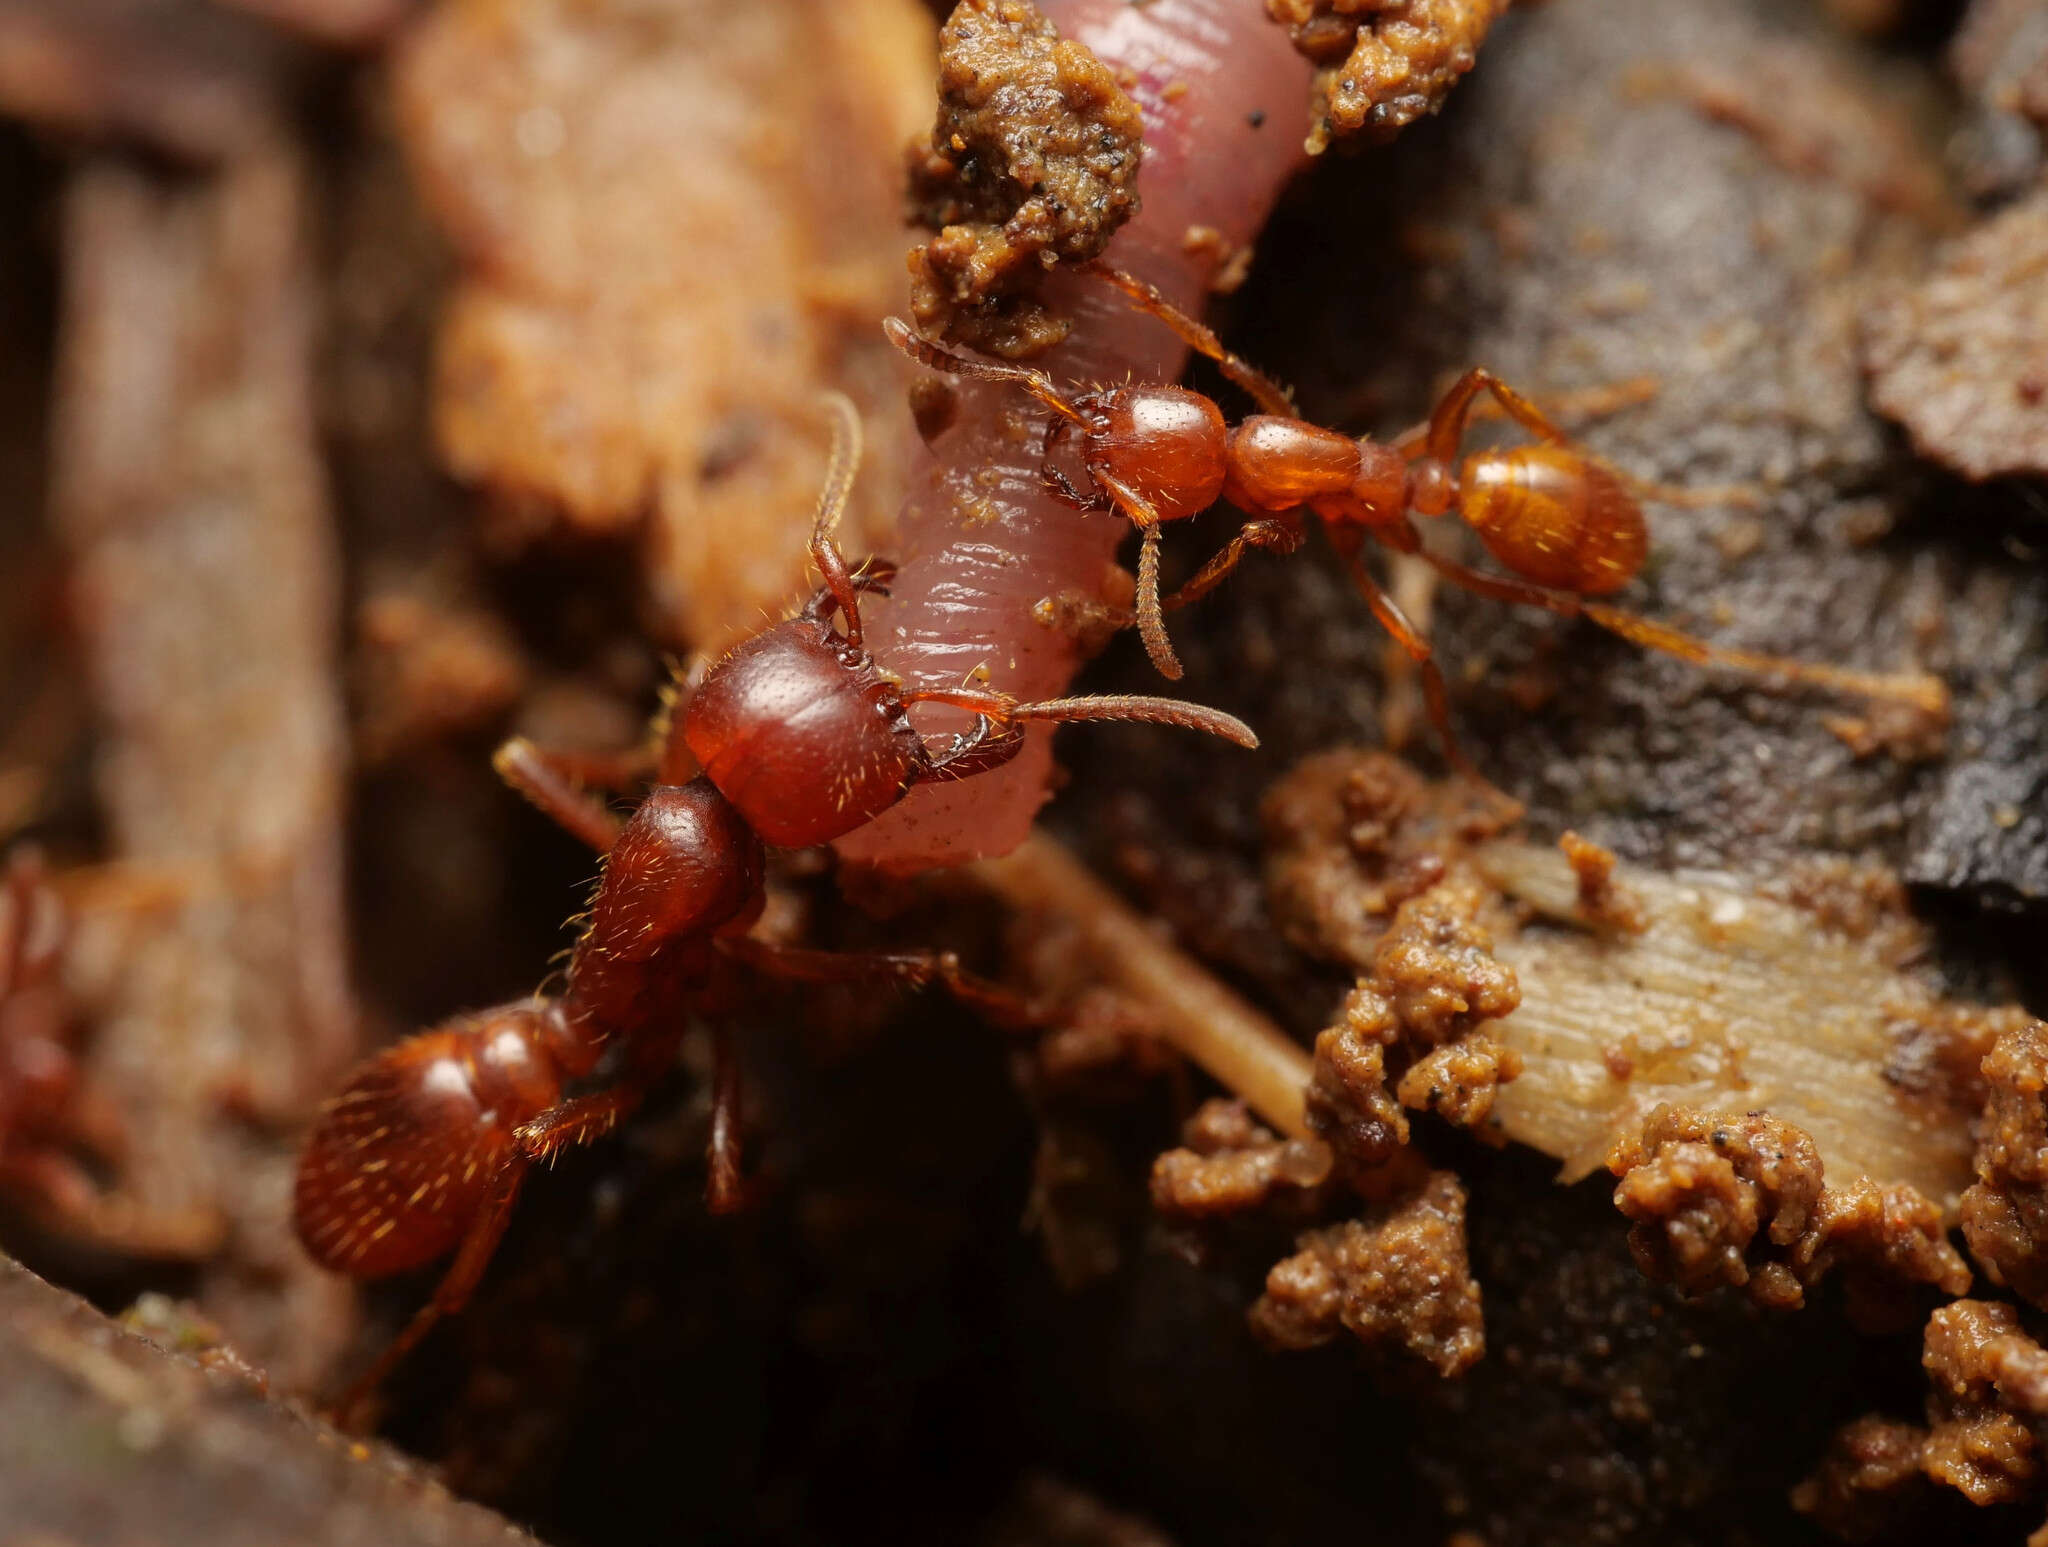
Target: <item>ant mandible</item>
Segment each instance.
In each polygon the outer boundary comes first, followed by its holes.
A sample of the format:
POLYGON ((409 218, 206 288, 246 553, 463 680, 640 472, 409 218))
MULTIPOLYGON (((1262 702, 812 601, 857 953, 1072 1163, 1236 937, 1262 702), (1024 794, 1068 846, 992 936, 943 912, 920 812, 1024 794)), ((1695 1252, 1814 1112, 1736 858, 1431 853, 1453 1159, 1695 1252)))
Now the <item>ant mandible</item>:
MULTIPOLYGON (((497 769, 520 793, 604 856, 603 873, 559 992, 459 1017, 397 1043, 359 1068, 322 1113, 301 1157, 294 1196, 298 1236, 320 1265, 361 1279, 398 1273, 456 1253, 436 1292, 340 1404, 348 1413, 442 1317, 461 1308, 482 1278, 530 1168, 611 1131, 670 1065, 691 1008, 716 1008, 730 964, 813 982, 879 976, 915 986, 939 980, 964 1001, 999 1015, 1021 1012, 1017 1000, 963 971, 946 952, 844 954, 771 945, 747 936, 764 905, 764 848, 824 845, 874 818, 919 784, 972 777, 1017 755, 1027 722, 1126 720, 1185 726, 1254 748, 1257 738, 1236 718, 1194 704, 1128 694, 1022 703, 981 688, 904 690, 879 669, 863 642, 860 596, 883 591, 894 569, 884 562, 851 571, 833 537, 859 462, 859 418, 850 402, 834 394, 832 452, 810 548, 824 584, 795 617, 761 630, 714 663, 689 698, 656 723, 654 785, 624 822, 578 784, 572 763, 516 738, 498 751, 497 769), (910 705, 943 701, 972 711, 971 725, 935 749, 909 721, 910 705)), ((737 1069, 723 1032, 716 1032, 708 1193, 715 1211, 738 1205, 737 1069)))
MULTIPOLYGON (((1201 598, 1231 574, 1250 547, 1291 554, 1305 541, 1302 511, 1313 511, 1371 611, 1420 669, 1430 718, 1454 764, 1471 772, 1451 727, 1447 692, 1428 643, 1364 563, 1367 537, 1420 558, 1449 580, 1480 595, 1586 619, 1626 639, 1691 661, 1901 703, 1945 720, 1948 696, 1939 680, 1921 673, 1876 674, 1716 646, 1654 620, 1592 600, 1624 587, 1642 567, 1649 542, 1635 483, 1577 446, 1526 398, 1484 368, 1470 369, 1442 396, 1425 424, 1386 444, 1350 437, 1299 418, 1286 391, 1142 279, 1096 261, 1080 268, 1106 281, 1208 358, 1265 410, 1230 428, 1212 399, 1176 384, 1128 384, 1068 393, 1038 369, 965 355, 921 338, 897 318, 884 320, 893 345, 929 369, 1020 387, 1051 411, 1041 446, 1040 480, 1057 499, 1079 510, 1121 512, 1142 533, 1134 617, 1153 665, 1170 680, 1183 675, 1165 628, 1164 613, 1201 598), (1163 525, 1204 511, 1221 497, 1250 515, 1235 536, 1174 594, 1159 595, 1159 542, 1163 525), (1455 508, 1511 576, 1478 571, 1426 547, 1409 514, 1438 518, 1455 508), (1488 392, 1535 443, 1456 456, 1479 394, 1488 392), (1090 490, 1078 489, 1053 458, 1075 434, 1090 490)), ((1098 609, 1118 625, 1133 621, 1132 613, 1098 609)))

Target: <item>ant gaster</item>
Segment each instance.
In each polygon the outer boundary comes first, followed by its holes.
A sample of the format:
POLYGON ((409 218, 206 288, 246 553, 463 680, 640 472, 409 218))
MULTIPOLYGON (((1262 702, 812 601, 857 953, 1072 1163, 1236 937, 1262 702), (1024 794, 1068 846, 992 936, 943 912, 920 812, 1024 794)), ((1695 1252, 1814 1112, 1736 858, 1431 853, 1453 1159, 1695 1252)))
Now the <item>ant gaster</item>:
MULTIPOLYGON (((801 980, 882 976, 913 985, 942 981, 964 1000, 1000 1012, 1016 1003, 939 952, 847 954, 779 947, 746 936, 764 904, 764 846, 823 845, 872 819, 920 784, 972 776, 1016 756, 1028 721, 1131 720, 1183 726, 1256 747, 1251 730, 1229 715, 1177 701, 1126 694, 1019 703, 998 692, 966 688, 905 691, 879 669, 863 643, 860 595, 882 591, 894 570, 882 562, 852 573, 832 537, 859 462, 859 420, 851 403, 832 396, 833 450, 810 549, 825 584, 798 614, 743 641, 715 663, 659 733, 655 784, 624 823, 578 786, 566 763, 517 738, 499 751, 498 770, 529 799, 607 857, 585 926, 570 955, 562 992, 459 1017, 394 1045, 362 1066, 320 1116, 296 1175, 295 1222, 302 1242, 323 1267, 364 1278, 400 1272, 457 1253, 438 1289, 344 1403, 372 1389, 441 1316, 459 1309, 481 1279, 530 1167, 611 1130, 670 1065, 690 1007, 714 1003, 730 962, 801 980), (931 700, 971 710, 971 727, 934 749, 911 724, 908 707, 931 700)), ((736 1064, 717 1033, 708 1195, 717 1210, 739 1200, 736 1064)))
MULTIPOLYGON (((1441 398, 1426 423, 1388 444, 1353 438, 1299 418, 1284 390, 1142 279, 1093 261, 1081 269, 1105 280, 1211 360, 1266 411, 1230 427, 1211 398, 1174 384, 1128 384, 1068 393, 1041 370, 962 354, 927 341, 894 317, 883 324, 895 347, 932 370, 1019 386, 1051 411, 1042 443, 1040 478, 1054 497, 1079 510, 1121 512, 1142 533, 1134 618, 1154 665, 1171 680, 1181 676, 1163 615, 1204 595, 1230 574, 1250 547, 1291 554, 1304 541, 1303 511, 1312 511, 1376 617, 1420 668, 1431 718, 1453 762, 1468 768, 1450 726, 1447 692, 1427 641, 1368 569, 1362 556, 1367 537, 1420 558, 1454 583, 1481 595, 1587 619, 1627 640, 1692 661, 1901 703, 1945 720, 1949 703, 1944 685, 1924 673, 1874 674, 1715 646, 1650 619, 1588 599, 1618 591, 1640 571, 1649 545, 1635 483, 1579 448, 1523 396, 1485 369, 1468 370, 1441 398), (1159 541, 1163 524, 1198 514, 1223 497, 1251 517, 1228 543, 1172 596, 1159 595, 1159 541), (1439 517, 1455 509, 1511 576, 1477 571, 1426 547, 1409 516, 1439 517), (1480 393, 1488 393, 1536 442, 1457 457, 1468 418, 1480 393), (1090 489, 1080 490, 1054 460, 1073 435, 1090 489)), ((1121 624, 1131 615, 1096 608, 1121 624)))

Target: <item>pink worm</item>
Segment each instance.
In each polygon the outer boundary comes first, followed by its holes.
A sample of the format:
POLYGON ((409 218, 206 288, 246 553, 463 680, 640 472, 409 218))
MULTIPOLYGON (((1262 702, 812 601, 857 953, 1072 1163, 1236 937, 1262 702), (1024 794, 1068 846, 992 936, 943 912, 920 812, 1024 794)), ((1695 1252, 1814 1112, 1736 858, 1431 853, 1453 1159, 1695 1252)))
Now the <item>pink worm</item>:
MULTIPOLYGON (((1131 528, 1121 516, 1079 513, 1047 497, 1038 480, 1040 409, 1029 413, 1030 435, 1017 433, 1026 399, 1013 390, 962 382, 955 426, 914 462, 895 549, 903 564, 889 596, 863 606, 869 641, 881 663, 913 687, 958 686, 983 667, 991 685, 1025 700, 1060 696, 1082 663, 1072 639, 1033 620, 1034 603, 1063 592, 1100 595, 1107 567, 1131 528)), ((1145 117, 1146 158, 1137 181, 1143 209, 1110 244, 1107 259, 1150 280, 1178 304, 1196 312, 1218 261, 1213 249, 1188 250, 1189 229, 1211 226, 1231 247, 1251 241, 1303 153, 1299 124, 1308 90, 1308 66, 1253 0, 1042 0, 1042 9, 1063 31, 1121 73, 1145 117)), ((1049 792, 1050 729, 1038 729, 1018 759, 1001 769, 960 783, 917 788, 903 803, 837 844, 846 857, 903 872, 1007 853, 1024 839, 1049 792)), ((1187 352, 1158 321, 1135 314, 1104 286, 1068 281, 1060 299, 1074 323, 1072 338, 1037 362, 1058 381, 1173 380, 1187 352)), ((920 728, 936 735, 965 723, 955 711, 928 706, 915 711, 920 728)))

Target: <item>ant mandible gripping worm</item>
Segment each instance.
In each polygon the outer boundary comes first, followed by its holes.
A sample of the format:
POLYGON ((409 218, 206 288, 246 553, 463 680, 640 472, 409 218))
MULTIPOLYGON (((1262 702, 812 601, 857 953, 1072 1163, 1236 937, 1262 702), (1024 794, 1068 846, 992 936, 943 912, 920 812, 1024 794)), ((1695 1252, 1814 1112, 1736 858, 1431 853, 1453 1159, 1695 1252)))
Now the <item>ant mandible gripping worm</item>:
MULTIPOLYGON (((1231 716, 1179 701, 1127 694, 1024 702, 975 688, 904 691, 877 669, 864 641, 860 598, 886 587, 892 565, 850 570, 833 537, 859 462, 859 420, 850 402, 833 396, 833 451, 814 528, 811 554, 824 583, 799 613, 735 645, 657 730, 654 785, 624 822, 578 786, 569 763, 516 738, 498 752, 497 768, 530 801, 605 856, 602 876, 559 992, 461 1016, 401 1041, 359 1068, 323 1111, 300 1159, 294 1217, 301 1241, 320 1265, 362 1279, 402 1272, 456 1253, 440 1287, 342 1404, 369 1392, 441 1316, 460 1309, 481 1279, 531 1166, 611 1131, 668 1068, 692 1008, 710 1008, 735 966, 807 981, 875 977, 915 985, 941 981, 964 1001, 998 1015, 1025 1013, 1020 1004, 938 952, 843 954, 779 947, 747 937, 764 904, 764 848, 823 845, 871 820, 920 784, 974 777, 1017 755, 1026 722, 1125 720, 1183 726, 1253 748, 1257 737, 1231 716), (974 715, 969 729, 934 747, 912 724, 908 710, 921 701, 956 704, 974 715)), ((717 1032, 709 1192, 713 1208, 735 1207, 739 1194, 736 1063, 717 1032)))
POLYGON ((1574 444, 1528 400, 1485 369, 1468 370, 1443 396, 1424 425, 1388 444, 1350 437, 1299 418, 1284 390, 1144 281, 1101 263, 1083 265, 1208 358, 1265 410, 1230 427, 1211 398, 1174 384, 1129 384, 1070 392, 1037 369, 972 356, 925 341, 897 318, 884 322, 891 343, 931 370, 1017 386, 1050 410, 1041 449, 1040 477, 1053 496, 1080 510, 1121 512, 1142 534, 1134 617, 1110 613, 1111 621, 1136 623, 1154 665, 1171 680, 1181 675, 1163 616, 1216 588, 1253 547, 1291 554, 1304 542, 1304 511, 1320 517, 1331 545, 1379 621, 1419 666, 1431 718, 1454 764, 1469 770, 1451 727, 1447 692, 1429 645, 1364 563, 1368 538, 1419 557, 1452 582, 1481 595, 1586 619, 1628 640, 1700 664, 1896 702, 1945 719, 1949 700, 1941 682, 1923 673, 1878 674, 1715 646, 1654 620, 1592 600, 1626 586, 1644 564, 1648 543, 1636 483, 1574 444), (1159 544, 1163 525, 1197 514, 1225 498, 1251 519, 1176 593, 1159 594, 1159 544), (1410 516, 1440 517, 1455 508, 1509 575, 1477 571, 1427 547, 1410 516), (1535 443, 1457 456, 1468 416, 1481 392, 1489 393, 1535 443), (1067 440, 1075 437, 1088 488, 1078 488, 1055 460, 1067 440))

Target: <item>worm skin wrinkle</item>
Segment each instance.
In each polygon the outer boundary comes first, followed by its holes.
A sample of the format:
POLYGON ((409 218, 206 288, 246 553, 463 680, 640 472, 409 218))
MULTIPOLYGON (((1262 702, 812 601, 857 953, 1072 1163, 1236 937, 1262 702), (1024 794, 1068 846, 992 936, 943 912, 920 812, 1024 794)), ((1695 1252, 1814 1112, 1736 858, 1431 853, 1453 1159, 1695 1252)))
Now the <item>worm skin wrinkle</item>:
MULTIPOLYGON (((1032 607, 1049 594, 1097 592, 1130 526, 1121 519, 1084 516, 1048 497, 1037 480, 1038 436, 1015 434, 1016 393, 1002 386, 961 381, 956 425, 915 461, 895 547, 902 566, 887 597, 869 603, 869 641, 880 665, 910 688, 950 688, 976 678, 1023 701, 1061 696, 1082 662, 1072 640, 1034 619, 1032 607)), ((1188 251, 1189 228, 1210 226, 1231 250, 1254 239, 1282 186, 1303 159, 1298 119, 1310 72, 1283 32, 1244 0, 1042 0, 1041 8, 1066 37, 1085 44, 1125 79, 1145 118, 1146 159, 1138 184, 1144 207, 1111 242, 1104 259, 1153 282, 1178 305, 1197 312, 1219 261, 1214 245, 1188 251)), ((1048 793, 1051 728, 1034 728, 1023 753, 1005 767, 960 783, 927 786, 837 844, 848 858, 903 872, 1008 853, 1023 841, 1048 793)), ((1061 276, 1054 297, 1075 322, 1070 339, 1035 362, 1058 380, 1175 380, 1184 364, 1185 348, 1101 283, 1061 276)), ((914 712, 927 735, 964 728, 966 715, 935 704, 914 712)))

